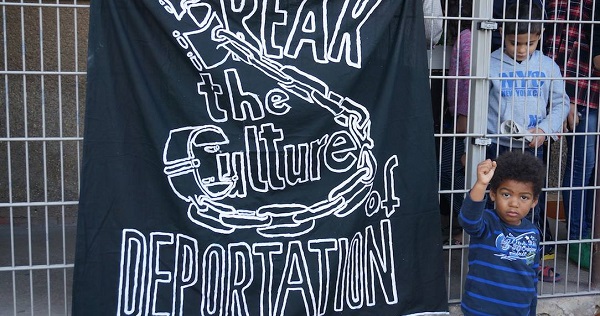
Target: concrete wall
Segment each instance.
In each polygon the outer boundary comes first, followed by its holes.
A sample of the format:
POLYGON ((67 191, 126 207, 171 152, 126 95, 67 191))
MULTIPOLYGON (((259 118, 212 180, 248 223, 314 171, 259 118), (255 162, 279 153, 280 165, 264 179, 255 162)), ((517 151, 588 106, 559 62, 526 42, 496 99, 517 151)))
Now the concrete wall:
MULTIPOLYGON (((45 217, 47 209, 50 221, 62 220, 63 214, 71 221, 76 217, 77 206, 51 206, 43 204, 61 204, 63 200, 71 204, 78 200, 79 174, 85 98, 88 22, 89 8, 75 7, 72 1, 57 6, 55 2, 46 1, 41 5, 4 5, 0 18, 5 26, 0 51, 0 69, 3 73, 0 89, 3 107, 0 111, 0 222, 6 222, 11 215, 17 223, 27 220, 28 214, 33 221, 45 217)), ((89 5, 89 1, 74 1, 81 5, 89 5)))

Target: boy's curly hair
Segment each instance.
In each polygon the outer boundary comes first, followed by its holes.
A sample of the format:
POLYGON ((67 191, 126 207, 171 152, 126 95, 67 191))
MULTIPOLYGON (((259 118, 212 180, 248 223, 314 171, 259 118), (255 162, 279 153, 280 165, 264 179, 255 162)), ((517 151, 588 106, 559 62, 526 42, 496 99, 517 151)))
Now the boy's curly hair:
POLYGON ((497 166, 493 177, 490 182, 490 190, 495 192, 503 181, 507 180, 511 180, 524 183, 532 183, 534 196, 537 198, 541 193, 544 181, 545 173, 545 167, 539 159, 529 153, 515 151, 513 152, 506 152, 500 155, 496 160, 497 166))

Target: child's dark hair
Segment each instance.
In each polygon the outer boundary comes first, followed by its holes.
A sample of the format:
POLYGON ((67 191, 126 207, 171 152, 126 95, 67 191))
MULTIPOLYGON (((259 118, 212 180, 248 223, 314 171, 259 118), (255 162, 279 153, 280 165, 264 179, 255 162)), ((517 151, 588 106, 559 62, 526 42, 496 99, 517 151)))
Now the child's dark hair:
POLYGON ((543 27, 542 18, 543 20, 543 11, 540 6, 527 0, 528 1, 518 1, 507 8, 505 18, 509 20, 524 20, 526 21, 505 22, 503 28, 504 35, 517 34, 541 34, 543 27))
POLYGON ((526 153, 515 151, 513 152, 505 152, 496 159, 497 166, 493 177, 490 182, 490 190, 495 192, 503 181, 508 180, 512 180, 523 183, 530 183, 532 184, 534 196, 537 198, 541 193, 544 181, 545 173, 545 168, 541 161, 530 153, 526 153))
POLYGON ((447 3, 444 9, 447 9, 447 17, 456 17, 465 18, 460 20, 452 19, 448 19, 447 32, 449 38, 455 39, 461 31, 467 29, 471 29, 472 22, 470 18, 472 17, 472 0, 447 0, 447 3))

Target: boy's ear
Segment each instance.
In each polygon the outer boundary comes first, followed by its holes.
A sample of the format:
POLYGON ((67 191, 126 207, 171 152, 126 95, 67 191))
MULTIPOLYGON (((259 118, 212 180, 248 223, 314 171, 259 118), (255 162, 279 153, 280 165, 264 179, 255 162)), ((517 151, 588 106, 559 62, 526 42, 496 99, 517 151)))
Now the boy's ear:
POLYGON ((492 190, 489 191, 489 196, 491 200, 495 202, 496 196, 496 192, 492 190))
POLYGON ((537 205, 539 201, 539 197, 534 199, 531 207, 533 208, 537 205))
POLYGON ((502 26, 499 26, 498 28, 498 32, 502 34, 503 34, 503 30, 502 26))

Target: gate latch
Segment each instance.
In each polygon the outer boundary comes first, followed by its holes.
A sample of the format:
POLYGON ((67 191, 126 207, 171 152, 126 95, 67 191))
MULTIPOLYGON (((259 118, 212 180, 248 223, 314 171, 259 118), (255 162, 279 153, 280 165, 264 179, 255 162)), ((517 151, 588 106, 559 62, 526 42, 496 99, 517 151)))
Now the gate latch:
POLYGON ((478 29, 481 30, 497 30, 498 28, 498 24, 497 22, 489 21, 483 21, 478 23, 478 29))
POLYGON ((484 137, 480 137, 476 138, 473 138, 472 141, 473 144, 481 146, 487 146, 491 145, 492 142, 490 138, 484 137))

